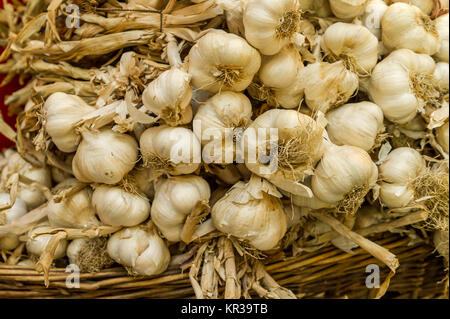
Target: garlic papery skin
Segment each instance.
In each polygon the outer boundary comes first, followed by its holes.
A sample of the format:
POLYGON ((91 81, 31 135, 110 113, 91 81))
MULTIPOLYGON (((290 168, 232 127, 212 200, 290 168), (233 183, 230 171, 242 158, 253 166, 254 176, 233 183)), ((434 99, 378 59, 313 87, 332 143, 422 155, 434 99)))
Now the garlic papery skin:
POLYGON ((255 248, 261 250, 269 250, 275 248, 286 232, 287 226, 283 205, 280 200, 281 195, 275 187, 265 180, 259 177, 253 175, 248 183, 239 182, 232 187, 223 198, 216 202, 211 211, 212 219, 215 226, 218 230, 226 234, 234 236, 242 240, 247 241, 255 248))
POLYGON ((158 235, 152 227, 144 226, 137 226, 129 228, 125 228, 113 234, 108 241, 107 250, 108 254, 117 262, 125 266, 129 273, 136 275, 143 275, 147 276, 160 274, 166 270, 170 261, 170 253, 164 241, 158 235))
POLYGON ((440 48, 439 50, 434 56, 438 61, 445 62, 449 63, 449 13, 446 13, 435 20, 437 31, 439 35, 440 48))
POLYGON ((322 38, 321 46, 327 56, 328 60, 333 61, 343 60, 347 68, 348 69, 356 73, 368 76, 377 63, 378 57, 378 40, 368 29, 363 26, 347 23, 338 22, 327 28, 322 38))
POLYGON ((164 125, 147 129, 141 136, 140 141, 140 148, 143 158, 145 166, 161 174, 180 175, 192 173, 197 170, 201 162, 201 145, 198 139, 190 129, 179 127, 172 127, 164 125))
POLYGON ((381 28, 381 20, 384 14, 388 7, 385 1, 381 0, 369 0, 365 9, 364 13, 361 17, 362 24, 374 35, 377 37, 378 41, 381 41, 382 37, 381 28))
POLYGON ((202 201, 206 203, 210 200, 211 191, 208 183, 201 177, 194 175, 185 175, 183 176, 176 176, 165 179, 158 180, 155 185, 155 196, 151 210, 151 219, 168 241, 173 242, 178 242, 182 240, 181 235, 187 217, 191 214, 198 203, 202 201))
POLYGON ((138 225, 143 222, 149 217, 150 211, 150 204, 147 198, 142 194, 126 192, 122 187, 104 185, 96 186, 92 196, 92 204, 96 213, 104 224, 114 226, 122 226, 129 227, 138 225))
POLYGON ((319 111, 326 113, 329 109, 337 107, 347 102, 358 88, 359 84, 358 75, 346 69, 344 61, 339 61, 331 64, 326 62, 318 63, 312 63, 301 69, 299 73, 301 87, 303 87, 305 100, 308 107, 313 111, 319 111))
POLYGON ((191 122, 192 118, 192 109, 190 103, 193 93, 190 83, 191 76, 181 68, 177 67, 173 67, 159 75, 158 78, 151 82, 146 88, 142 94, 142 101, 145 107, 165 121, 168 125, 175 126, 191 122))
POLYGON ((253 77, 259 69, 261 62, 261 57, 258 51, 249 45, 246 40, 234 34, 218 31, 211 31, 199 39, 189 52, 189 73, 192 77, 192 84, 197 89, 206 90, 214 93, 227 90, 239 92, 244 90, 249 86, 252 81, 253 77))
POLYGON ((382 180, 386 182, 400 184, 405 184, 409 182, 421 173, 425 167, 425 162, 421 154, 412 148, 406 147, 400 147, 391 151, 379 166, 379 173, 382 180))
POLYGON ((436 139, 439 144, 448 155, 449 151, 449 123, 448 121, 443 125, 441 126, 436 129, 436 139))
MULTIPOLYGON (((53 235, 49 234, 43 234, 35 236, 35 234, 46 231, 54 229, 44 222, 29 231, 28 235, 28 239, 26 245, 27 252, 36 256, 40 256, 45 250, 53 235)), ((64 257, 66 254, 66 249, 68 242, 65 238, 59 241, 54 254, 54 259, 58 259, 64 257)))
POLYGON ((345 213, 354 214, 360 206, 364 200, 365 195, 375 186, 378 176, 378 169, 367 152, 360 148, 346 145, 342 146, 337 146, 331 145, 325 152, 315 171, 311 181, 312 190, 315 196, 322 201, 337 206, 337 210, 345 213))
POLYGON ((243 20, 245 31, 245 36, 248 42, 259 50, 263 55, 273 55, 278 53, 283 47, 291 42, 294 36, 299 30, 300 19, 299 0, 280 0, 276 1, 268 0, 251 0, 247 5, 244 11, 243 20))
POLYGON ((234 148, 233 136, 236 132, 235 129, 240 128, 245 129, 251 121, 252 111, 252 106, 249 99, 243 94, 230 91, 225 91, 215 95, 200 106, 194 118, 194 123, 198 123, 200 130, 195 129, 194 132, 204 148, 204 155, 208 154, 208 148, 213 152, 218 152, 210 161, 219 164, 232 163, 234 159, 234 155, 227 161, 226 157, 235 153, 231 148, 231 154, 226 152, 228 147, 234 148), (232 144, 227 147, 224 143, 232 144), (219 153, 218 148, 221 149, 219 153))
POLYGON ((334 144, 339 145, 349 145, 358 147, 366 151, 370 150, 377 144, 379 144, 380 134, 384 132, 385 128, 383 123, 384 119, 383 113, 380 107, 373 103, 369 102, 360 102, 356 103, 346 104, 336 109, 329 112, 326 116, 328 123, 326 129, 329 137, 334 144))
POLYGON ((426 103, 432 103, 439 95, 434 83, 433 76, 436 66, 434 61, 430 56, 423 54, 417 54, 410 50, 406 49, 401 49, 393 52, 376 66, 373 71, 370 80, 368 90, 370 99, 382 109, 385 117, 391 121, 398 124, 404 124, 412 120, 416 115, 418 111, 422 110, 426 103))
POLYGON ((323 154, 322 135, 324 128, 312 118, 294 110, 271 109, 256 118, 244 133, 241 140, 241 150, 244 155, 245 163, 248 169, 255 174, 266 178, 273 184, 281 189, 297 195, 304 195, 307 188, 298 182, 303 180, 306 176, 311 175, 312 170, 323 154))
POLYGON ((423 13, 427 15, 430 15, 434 7, 435 3, 435 1, 433 0, 391 0, 390 3, 394 3, 401 2, 410 4, 415 6, 422 10, 423 13))
POLYGON ((138 146, 136 140, 129 135, 119 133, 115 132, 110 129, 103 129, 99 131, 93 131, 83 130, 81 133, 83 138, 72 161, 72 167, 74 175, 79 181, 89 183, 94 182, 108 184, 115 184, 121 181, 126 174, 133 169, 138 159, 138 146))
POLYGON ((427 15, 422 12, 418 7, 403 3, 395 3, 388 7, 382 19, 382 37, 383 43, 387 49, 391 50, 404 49, 409 49, 417 53, 432 55, 438 52, 440 48, 439 36, 435 22, 427 15))
POLYGON ((99 225, 98 221, 91 203, 92 192, 90 188, 86 187, 80 191, 68 197, 62 199, 61 201, 57 203, 53 200, 49 201, 47 207, 49 224, 55 227, 78 228, 91 228, 99 225))
POLYGON ((81 272, 86 272, 90 273, 97 272, 113 264, 114 262, 108 254, 106 250, 107 244, 107 239, 103 237, 99 237, 95 238, 80 238, 72 240, 68 245, 66 253, 70 263, 78 266, 81 272))
POLYGON ((351 19, 359 16, 363 14, 368 1, 366 0, 329 0, 330 4, 331 10, 336 17, 343 19, 351 19))
POLYGON ((45 124, 45 129, 58 149, 66 153, 75 152, 80 141, 81 137, 75 130, 77 124, 82 118, 84 116, 97 109, 90 106, 79 97, 75 95, 71 95, 61 92, 56 92, 49 96, 44 104, 45 124))
MULTIPOLYGON (((0 212, 0 225, 4 225, 10 223, 15 220, 26 214, 28 210, 25 202, 19 198, 16 198, 14 204, 9 209, 5 209, 0 212)), ((12 250, 16 248, 20 243, 18 236, 11 234, 12 235, 0 236, 0 250, 12 250)), ((11 204, 10 194, 6 193, 0 193, 0 206, 9 205, 11 204)))

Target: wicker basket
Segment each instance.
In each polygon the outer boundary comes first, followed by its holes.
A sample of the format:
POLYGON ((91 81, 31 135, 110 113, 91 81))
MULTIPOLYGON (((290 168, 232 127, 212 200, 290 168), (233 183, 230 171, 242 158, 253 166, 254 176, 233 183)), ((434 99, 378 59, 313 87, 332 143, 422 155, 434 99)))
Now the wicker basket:
MULTIPOLYGON (((113 268, 97 273, 85 273, 80 275, 80 288, 68 289, 66 285, 67 274, 63 268, 52 268, 50 272, 50 284, 47 289, 44 285, 44 277, 33 269, 23 267, 0 264, 0 298, 165 298, 191 298, 195 297, 187 272, 174 269, 156 277, 130 277, 123 268, 113 268)), ((365 284, 367 274, 365 270, 368 264, 380 264, 381 281, 386 277, 389 270, 365 251, 359 248, 355 250, 353 255, 344 252, 329 245, 315 252, 303 253, 296 257, 285 258, 273 263, 267 263, 266 268, 275 280, 284 287, 292 290, 300 298, 374 298, 378 289, 368 289, 365 284)), ((397 234, 385 233, 370 239, 388 249, 398 257, 400 266, 392 279, 384 298, 448 298, 448 278, 441 259, 436 255, 432 246, 424 241, 415 244, 410 238, 397 234)))

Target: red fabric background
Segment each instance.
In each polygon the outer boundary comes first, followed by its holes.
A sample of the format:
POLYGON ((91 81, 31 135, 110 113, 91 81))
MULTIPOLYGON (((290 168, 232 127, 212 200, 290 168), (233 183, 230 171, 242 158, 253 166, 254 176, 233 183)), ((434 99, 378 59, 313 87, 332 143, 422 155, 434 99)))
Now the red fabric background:
MULTIPOLYGON (((15 116, 8 116, 7 108, 4 103, 5 96, 10 94, 20 88, 17 77, 15 79, 5 86, 0 88, 0 109, 4 119, 9 124, 14 128, 15 120, 15 116)), ((10 147, 15 144, 0 134, 0 150, 10 147)), ((6 75, 0 74, 0 84, 6 75)), ((0 8, 3 8, 3 4, 0 0, 0 8)), ((0 47, 0 53, 4 50, 0 47)))

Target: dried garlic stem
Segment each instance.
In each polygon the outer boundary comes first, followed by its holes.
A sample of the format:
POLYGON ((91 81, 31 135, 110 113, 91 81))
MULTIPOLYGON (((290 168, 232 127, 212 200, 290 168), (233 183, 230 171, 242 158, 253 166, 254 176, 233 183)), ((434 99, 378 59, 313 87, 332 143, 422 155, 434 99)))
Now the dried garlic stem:
POLYGON ((203 200, 199 201, 188 216, 183 226, 180 236, 181 240, 187 244, 188 244, 192 241, 196 226, 199 222, 209 214, 210 208, 207 201, 203 200))
POLYGON ((223 257, 225 261, 225 299, 239 299, 241 296, 241 289, 239 281, 237 277, 235 257, 232 243, 229 239, 225 237, 221 237, 219 240, 219 247, 221 247, 223 251, 224 255, 223 257))

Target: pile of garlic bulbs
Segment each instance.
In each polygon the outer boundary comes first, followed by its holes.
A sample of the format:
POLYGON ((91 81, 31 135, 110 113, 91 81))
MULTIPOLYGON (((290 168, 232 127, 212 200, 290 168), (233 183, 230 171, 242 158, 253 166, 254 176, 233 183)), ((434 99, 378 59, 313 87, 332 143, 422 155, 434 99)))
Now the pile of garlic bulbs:
MULTIPOLYGON (((441 1, 324 0, 240 0, 156 1, 119 1, 115 4, 94 1, 101 10, 82 11, 81 26, 73 31, 56 23, 49 12, 45 23, 34 11, 20 35, 8 38, 8 48, 2 56, 16 61, 0 67, 12 76, 24 70, 32 84, 6 100, 12 109, 20 107, 15 135, 16 149, 4 151, 0 156, 0 247, 6 262, 21 264, 20 258, 12 258, 26 252, 38 271, 45 271, 55 262, 76 264, 84 271, 99 271, 117 262, 132 275, 159 275, 178 262, 191 247, 215 247, 210 250, 200 248, 195 258, 183 262, 193 265, 191 279, 198 298, 208 295, 195 278, 204 269, 218 272, 217 279, 222 286, 222 264, 211 270, 212 251, 223 257, 223 249, 235 252, 237 261, 251 265, 290 247, 314 249, 327 241, 348 252, 359 245, 385 262, 364 243, 347 234, 421 210, 428 216, 407 229, 423 229, 422 238, 432 242, 433 234, 448 234, 449 102, 448 2, 441 1), (120 10, 129 12, 135 24, 127 22, 120 10), (35 25, 48 27, 45 33, 30 30, 35 25), (46 68, 36 63, 45 55, 46 68), (162 7, 161 26, 156 21, 162 7), (138 10, 148 10, 148 16, 138 10)), ((51 7, 52 13, 64 11, 69 1, 62 1, 58 8, 51 7)), ((394 271, 398 265, 387 265, 394 271)))

